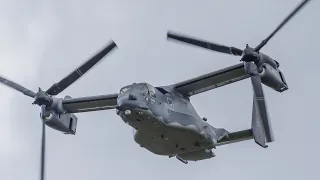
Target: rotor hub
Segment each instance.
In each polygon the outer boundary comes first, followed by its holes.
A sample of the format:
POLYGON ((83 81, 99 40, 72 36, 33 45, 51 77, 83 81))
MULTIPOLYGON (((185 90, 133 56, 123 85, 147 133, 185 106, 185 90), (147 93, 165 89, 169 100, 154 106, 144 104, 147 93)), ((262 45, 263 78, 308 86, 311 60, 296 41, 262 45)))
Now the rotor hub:
POLYGON ((33 103, 34 104, 36 104, 40 106, 42 105, 51 106, 53 102, 52 98, 44 91, 39 88, 38 93, 37 91, 35 98, 33 99, 35 99, 33 103))
POLYGON ((247 62, 251 62, 258 63, 259 61, 259 53, 254 51, 254 49, 247 44, 245 49, 243 51, 243 55, 241 59, 241 61, 247 62))

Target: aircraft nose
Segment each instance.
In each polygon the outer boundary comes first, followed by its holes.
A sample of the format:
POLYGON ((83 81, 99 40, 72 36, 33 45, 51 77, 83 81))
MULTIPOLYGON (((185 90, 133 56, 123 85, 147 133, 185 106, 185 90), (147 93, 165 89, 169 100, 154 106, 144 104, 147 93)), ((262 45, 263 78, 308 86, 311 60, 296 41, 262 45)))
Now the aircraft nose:
POLYGON ((129 94, 125 96, 123 96, 118 98, 117 101, 118 106, 115 108, 118 110, 123 111, 131 109, 138 108, 147 109, 147 107, 145 103, 138 100, 137 101, 137 97, 133 94, 129 94))

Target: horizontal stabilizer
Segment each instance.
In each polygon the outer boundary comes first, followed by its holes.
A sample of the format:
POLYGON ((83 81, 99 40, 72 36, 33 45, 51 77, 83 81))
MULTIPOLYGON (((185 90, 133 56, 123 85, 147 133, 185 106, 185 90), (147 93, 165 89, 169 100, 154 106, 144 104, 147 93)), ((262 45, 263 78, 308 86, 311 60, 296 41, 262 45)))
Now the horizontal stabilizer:
POLYGON ((226 137, 222 139, 217 142, 216 146, 224 145, 228 144, 235 143, 248 140, 253 139, 253 137, 252 130, 250 129, 246 129, 248 130, 245 130, 234 132, 228 134, 229 137, 230 138, 226 137))
POLYGON ((226 136, 217 142, 216 146, 239 142, 252 139, 260 146, 264 148, 269 147, 265 144, 267 143, 266 138, 266 132, 262 117, 261 116, 261 112, 259 108, 256 96, 254 94, 253 100, 252 119, 251 129, 244 130, 230 133, 226 136))

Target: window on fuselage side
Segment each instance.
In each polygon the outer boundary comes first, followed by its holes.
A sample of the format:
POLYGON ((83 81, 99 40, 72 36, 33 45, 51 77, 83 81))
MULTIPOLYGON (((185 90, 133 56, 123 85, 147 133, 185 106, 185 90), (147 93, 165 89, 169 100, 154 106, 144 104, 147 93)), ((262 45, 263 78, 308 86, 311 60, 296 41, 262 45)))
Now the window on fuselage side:
POLYGON ((154 98, 156 98, 156 91, 154 87, 148 84, 147 84, 149 95, 154 98))
POLYGON ((167 101, 170 106, 173 106, 173 102, 171 98, 167 98, 167 101))

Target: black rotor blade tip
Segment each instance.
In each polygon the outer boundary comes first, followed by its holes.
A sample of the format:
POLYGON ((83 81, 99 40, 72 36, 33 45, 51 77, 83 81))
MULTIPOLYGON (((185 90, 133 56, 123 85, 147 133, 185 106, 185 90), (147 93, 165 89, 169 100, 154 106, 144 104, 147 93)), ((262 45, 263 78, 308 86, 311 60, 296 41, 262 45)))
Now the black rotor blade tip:
POLYGON ((223 45, 196 38, 184 35, 179 35, 169 32, 168 31, 167 37, 181 42, 199 47, 204 48, 209 50, 218 52, 232 55, 241 56, 243 52, 243 50, 233 47, 223 45))
POLYGON ((79 67, 57 83, 54 84, 45 92, 51 95, 57 95, 60 93, 76 81, 94 66, 99 62, 109 53, 116 47, 117 47, 116 43, 113 41, 110 42, 110 43, 84 63, 79 67))
POLYGON ((297 6, 296 7, 286 18, 282 21, 272 33, 257 46, 254 50, 256 52, 260 51, 268 42, 283 26, 287 24, 287 22, 291 19, 306 5, 310 0, 305 0, 302 2, 297 6))

